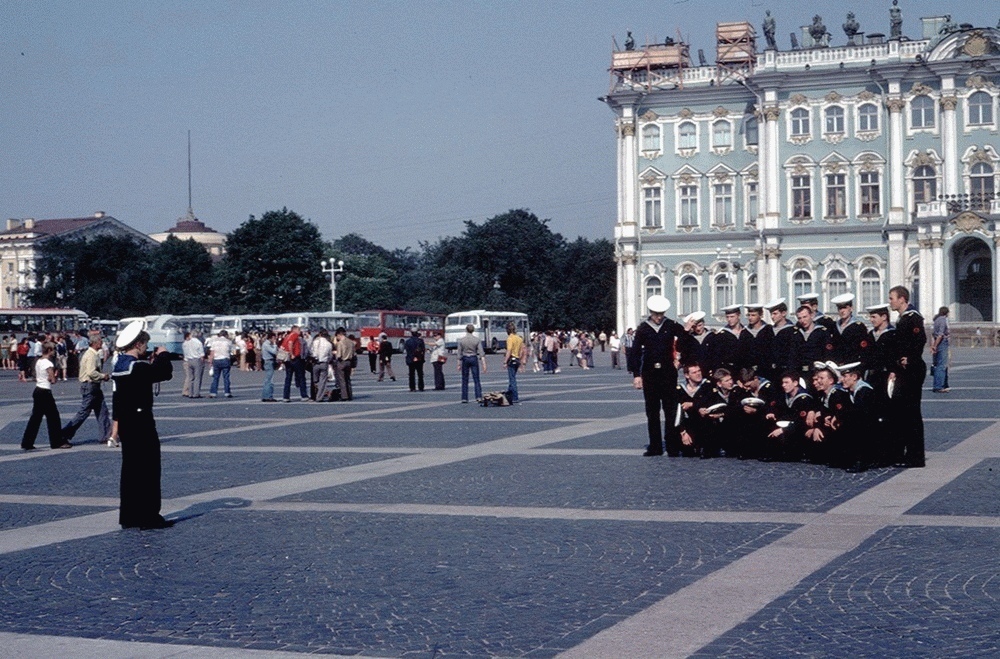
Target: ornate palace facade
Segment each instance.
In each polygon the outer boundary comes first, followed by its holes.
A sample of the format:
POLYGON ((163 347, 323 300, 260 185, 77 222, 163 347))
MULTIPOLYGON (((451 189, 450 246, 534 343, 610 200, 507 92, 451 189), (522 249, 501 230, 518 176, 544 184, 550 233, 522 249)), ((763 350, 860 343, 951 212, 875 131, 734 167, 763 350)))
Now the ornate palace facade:
POLYGON ((619 332, 640 322, 647 296, 661 292, 673 301, 678 316, 702 309, 715 316, 727 304, 819 293, 821 309, 832 310, 831 298, 846 292, 856 293, 859 307, 885 300, 891 285, 907 284, 927 319, 941 306, 950 306, 955 321, 992 323, 1000 319, 998 255, 1000 204, 995 198, 1000 170, 997 136, 1000 125, 1000 30, 953 24, 950 17, 923 18, 921 39, 902 37, 898 10, 894 10, 889 36, 859 33, 851 15, 844 27, 849 45, 833 47, 818 16, 786 52, 775 47, 774 22, 769 16, 763 24, 768 47, 757 53, 755 29, 746 23, 719 24, 716 65, 691 66, 687 46, 670 42, 636 48, 630 41, 613 55, 611 92, 603 99, 617 116, 618 215, 615 232, 618 269, 617 321, 619 332))

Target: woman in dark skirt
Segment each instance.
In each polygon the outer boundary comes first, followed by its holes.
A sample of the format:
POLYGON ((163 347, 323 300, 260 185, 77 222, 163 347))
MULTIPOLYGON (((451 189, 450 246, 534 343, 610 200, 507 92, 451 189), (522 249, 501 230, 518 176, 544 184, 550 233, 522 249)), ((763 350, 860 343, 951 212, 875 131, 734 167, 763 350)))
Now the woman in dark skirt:
POLYGON ((141 329, 141 321, 129 325, 119 335, 116 345, 120 352, 112 374, 114 386, 113 401, 113 418, 118 424, 118 434, 122 449, 119 523, 123 528, 157 529, 172 526, 173 522, 165 520, 160 514, 161 501, 160 484, 160 445, 152 412, 153 400, 153 384, 173 378, 169 355, 163 347, 157 347, 151 362, 141 361, 140 357, 146 352, 150 336, 141 329))

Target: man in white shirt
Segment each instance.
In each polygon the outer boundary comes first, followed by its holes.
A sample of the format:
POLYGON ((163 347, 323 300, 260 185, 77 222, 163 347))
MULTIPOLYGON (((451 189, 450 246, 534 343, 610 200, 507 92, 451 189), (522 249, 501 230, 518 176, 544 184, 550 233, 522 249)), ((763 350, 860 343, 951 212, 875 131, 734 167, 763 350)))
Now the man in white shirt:
POLYGON ((333 346, 327 329, 322 328, 311 342, 309 352, 313 360, 312 374, 316 389, 315 401, 321 403, 328 379, 328 371, 333 353, 333 346))
POLYGON ((216 398, 220 376, 223 380, 225 397, 232 398, 230 386, 231 355, 233 350, 233 344, 229 339, 227 330, 222 330, 218 335, 210 339, 208 346, 213 370, 209 398, 216 398))
POLYGON ((185 332, 185 339, 182 345, 184 364, 185 378, 182 391, 183 397, 196 398, 201 398, 200 391, 203 379, 205 356, 205 347, 195 333, 185 332))

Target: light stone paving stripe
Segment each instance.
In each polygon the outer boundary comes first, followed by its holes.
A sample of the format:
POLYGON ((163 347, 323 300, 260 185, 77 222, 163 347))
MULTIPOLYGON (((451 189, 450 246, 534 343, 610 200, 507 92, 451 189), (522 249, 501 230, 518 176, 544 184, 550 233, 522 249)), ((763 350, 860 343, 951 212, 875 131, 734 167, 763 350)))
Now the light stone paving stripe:
POLYGON ((600 632, 577 646, 559 655, 561 659, 622 656, 637 657, 687 657, 745 621, 826 564, 854 549, 885 526, 898 523, 905 512, 979 462, 984 448, 995 454, 1000 437, 1000 424, 994 424, 944 453, 929 454, 927 468, 908 469, 860 494, 783 537, 680 590, 641 612, 600 632))
MULTIPOLYGON (((302 659, 303 653, 177 644, 120 641, 58 636, 47 636, 6 633, 0 633, 0 654, 5 657, 72 657, 76 659, 152 659, 185 658, 239 659, 243 657, 268 657, 278 659, 302 659)), ((336 659, 347 659, 346 655, 324 654, 320 656, 336 659)), ((350 655, 350 659, 376 659, 359 655, 350 655)))
POLYGON ((89 506, 98 507, 118 507, 120 500, 116 497, 89 497, 48 495, 0 494, 0 503, 9 504, 74 506, 85 507, 89 506))

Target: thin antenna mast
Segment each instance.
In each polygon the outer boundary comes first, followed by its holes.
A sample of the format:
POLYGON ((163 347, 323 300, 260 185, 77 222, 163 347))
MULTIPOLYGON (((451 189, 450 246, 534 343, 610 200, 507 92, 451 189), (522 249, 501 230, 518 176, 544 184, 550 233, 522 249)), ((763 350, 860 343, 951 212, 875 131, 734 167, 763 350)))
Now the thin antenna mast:
POLYGON ((191 156, 191 132, 189 129, 188 132, 188 182, 189 204, 188 213, 193 216, 192 191, 191 156))

